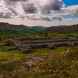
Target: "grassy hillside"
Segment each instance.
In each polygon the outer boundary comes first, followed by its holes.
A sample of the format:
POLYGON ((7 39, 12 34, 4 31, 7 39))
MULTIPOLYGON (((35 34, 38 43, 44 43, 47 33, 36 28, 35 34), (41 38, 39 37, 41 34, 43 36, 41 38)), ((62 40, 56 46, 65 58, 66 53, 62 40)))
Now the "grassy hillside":
POLYGON ((40 48, 40 47, 32 49, 31 51, 24 51, 18 50, 16 46, 12 43, 14 42, 10 42, 9 39, 17 39, 22 41, 24 39, 25 42, 28 39, 41 39, 39 40, 46 39, 59 39, 64 38, 69 39, 78 39, 78 25, 75 25, 75 27, 57 28, 51 28, 35 27, 27 27, 20 25, 21 26, 16 26, 3 23, 0 23, 0 78, 78 78, 78 45, 70 46, 64 46, 52 48, 40 48))

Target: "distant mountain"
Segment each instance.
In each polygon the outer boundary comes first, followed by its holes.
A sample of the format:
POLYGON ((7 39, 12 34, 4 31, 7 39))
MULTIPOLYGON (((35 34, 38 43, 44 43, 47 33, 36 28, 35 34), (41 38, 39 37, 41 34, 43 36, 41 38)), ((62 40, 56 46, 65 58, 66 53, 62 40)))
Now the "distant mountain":
POLYGON ((10 31, 8 30, 13 31, 11 30, 15 31, 19 31, 32 32, 32 33, 35 32, 47 32, 45 31, 54 32, 69 32, 78 31, 78 24, 69 26, 64 26, 66 25, 60 26, 56 26, 48 27, 36 26, 32 27, 21 25, 14 25, 6 23, 0 23, 0 31, 7 31, 5 30, 10 31))
POLYGON ((52 32, 74 32, 78 31, 78 24, 74 25, 66 26, 65 25, 61 26, 56 26, 58 27, 55 26, 49 27, 48 26, 47 31, 52 32))
POLYGON ((46 28, 45 27, 37 26, 32 27, 21 25, 14 25, 6 23, 2 23, 4 22, 0 23, 0 31, 7 31, 5 30, 10 31, 8 30, 13 31, 13 30, 16 31, 24 31, 27 32, 25 31, 30 32, 42 32, 46 31, 46 28))

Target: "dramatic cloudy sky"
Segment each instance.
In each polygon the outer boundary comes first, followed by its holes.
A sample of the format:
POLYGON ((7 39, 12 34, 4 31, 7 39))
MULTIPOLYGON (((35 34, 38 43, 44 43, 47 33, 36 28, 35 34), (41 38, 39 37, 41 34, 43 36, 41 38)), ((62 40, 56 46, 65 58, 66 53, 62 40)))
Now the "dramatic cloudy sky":
POLYGON ((2 1, 3 4, 2 5, 5 3, 7 8, 8 7, 12 12, 16 12, 16 14, 19 13, 23 15, 24 14, 26 13, 24 12, 29 13, 34 11, 32 10, 34 10, 39 13, 41 12, 44 13, 48 13, 52 10, 60 10, 63 5, 63 0, 1 0, 5 2, 3 3, 2 1))
POLYGON ((8 9, 7 8, 8 11, 6 12, 10 11, 16 15, 19 15, 17 14, 21 15, 25 15, 27 13, 32 13, 36 12, 41 13, 39 12, 44 13, 48 13, 52 11, 50 10, 60 10, 63 6, 65 4, 65 5, 69 6, 67 5, 71 5, 78 4, 78 0, 8 0, 0 0, 0 12, 4 12, 5 14, 6 10, 6 6, 8 9), (64 4, 63 3, 63 1, 64 1, 64 3, 64 4))

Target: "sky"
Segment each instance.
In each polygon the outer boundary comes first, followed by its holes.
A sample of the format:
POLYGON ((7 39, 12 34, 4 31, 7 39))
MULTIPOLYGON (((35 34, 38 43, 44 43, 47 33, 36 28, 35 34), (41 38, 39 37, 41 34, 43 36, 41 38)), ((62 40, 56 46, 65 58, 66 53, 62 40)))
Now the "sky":
POLYGON ((77 5, 78 4, 78 0, 64 0, 64 2, 66 6, 73 5, 77 5))

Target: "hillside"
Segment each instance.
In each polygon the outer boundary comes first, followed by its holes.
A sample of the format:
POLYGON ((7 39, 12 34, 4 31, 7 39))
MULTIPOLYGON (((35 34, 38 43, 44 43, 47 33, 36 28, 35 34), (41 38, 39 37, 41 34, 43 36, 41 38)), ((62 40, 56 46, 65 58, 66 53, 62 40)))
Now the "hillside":
POLYGON ((66 26, 62 26, 56 27, 54 26, 45 28, 40 26, 30 27, 22 25, 13 25, 6 23, 0 23, 0 72, 0 78, 78 78, 78 25, 66 26))
POLYGON ((66 26, 68 25, 64 26, 65 25, 59 26, 55 26, 47 27, 35 26, 31 27, 22 25, 15 25, 6 23, 0 22, 0 30, 3 30, 1 29, 6 30, 4 29, 9 30, 14 30, 19 29, 17 30, 22 29, 27 29, 25 30, 29 29, 37 31, 39 31, 47 29, 48 31, 55 32, 66 32, 71 31, 69 32, 73 31, 77 31, 78 29, 78 25, 76 25, 78 24, 74 25, 69 26, 71 25, 66 26))

